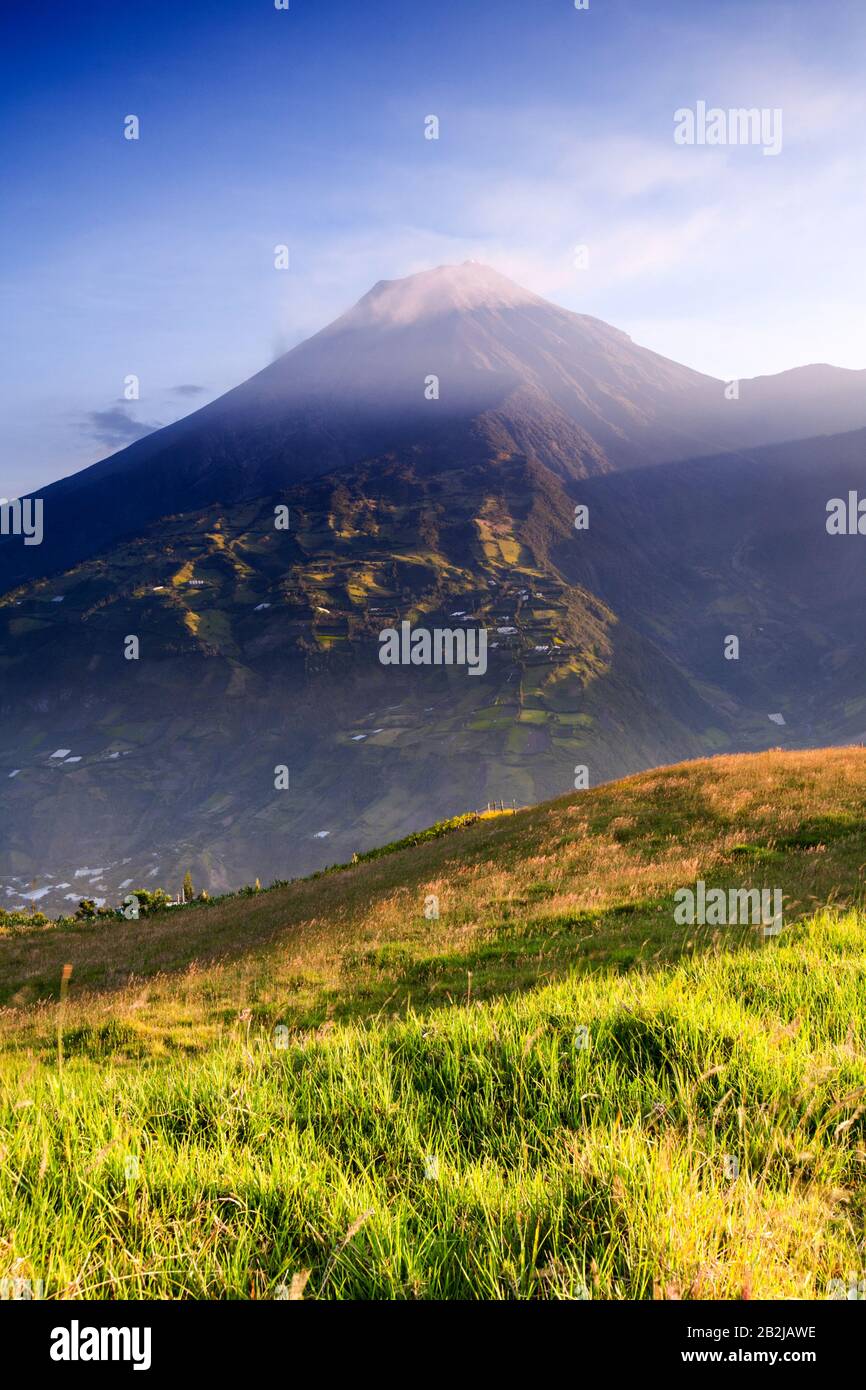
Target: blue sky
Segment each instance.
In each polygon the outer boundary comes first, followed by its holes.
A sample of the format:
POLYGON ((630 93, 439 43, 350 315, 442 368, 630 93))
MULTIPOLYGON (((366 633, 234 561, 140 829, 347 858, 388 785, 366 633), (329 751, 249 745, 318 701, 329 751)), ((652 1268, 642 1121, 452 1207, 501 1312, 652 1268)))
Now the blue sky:
POLYGON ((10 496, 73 471, 230 388, 348 307, 376 281, 445 262, 479 258, 566 306, 604 318, 660 352, 729 380, 819 360, 866 368, 866 197, 866 9, 861 0, 687 0, 591 0, 588 12, 568 0, 295 0, 281 12, 268 0, 148 0, 147 4, 70 3, 23 6, 4 23, 0 78, 0 138, 5 199, 0 235, 0 290, 4 312, 0 494, 10 496), (673 112, 701 100, 712 106, 782 108, 784 142, 777 158, 756 147, 676 146, 673 112), (290 270, 274 270, 273 247, 290 246, 290 270), (124 117, 140 117, 140 140, 123 139, 124 117), (122 399, 127 375, 141 379, 140 400, 122 399), (439 116, 440 140, 424 140, 424 117, 439 116), (588 247, 588 267, 575 267, 577 245, 588 247))

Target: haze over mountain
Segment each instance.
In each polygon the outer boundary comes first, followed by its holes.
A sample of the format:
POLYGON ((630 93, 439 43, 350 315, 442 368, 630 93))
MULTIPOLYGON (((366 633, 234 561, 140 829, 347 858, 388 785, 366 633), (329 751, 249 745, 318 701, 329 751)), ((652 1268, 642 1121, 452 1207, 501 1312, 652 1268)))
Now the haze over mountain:
POLYGON ((44 492, 45 544, 28 548, 14 535, 0 545, 0 670, 3 674, 0 779, 4 821, 0 882, 10 906, 30 898, 54 909, 86 895, 115 899, 131 886, 178 885, 186 867, 210 890, 306 872, 495 798, 523 805, 573 788, 576 767, 586 767, 591 783, 687 756, 866 737, 866 575, 857 538, 827 536, 825 502, 866 482, 866 374, 818 366, 740 384, 739 399, 726 399, 723 384, 663 359, 602 322, 555 307, 490 270, 470 263, 378 284, 347 314, 221 399, 44 492), (489 634, 488 670, 476 679, 460 668, 382 667, 378 634, 403 619, 428 627, 483 627, 489 634), (575 505, 589 506, 589 529, 575 531, 575 505), (739 661, 722 655, 728 634, 741 640, 739 661), (290 529, 274 529, 275 507, 289 507, 290 529), (275 788, 276 768, 289 769, 290 788, 275 788), (140 642, 139 659, 125 659, 130 634, 140 642), (438 400, 424 396, 429 377, 439 377, 438 400), (762 446, 808 429, 813 437, 762 446))
POLYGON ((724 384, 634 344, 626 334, 594 318, 559 308, 480 263, 468 262, 379 283, 348 312, 235 389, 174 424, 153 433, 81 472, 44 488, 45 542, 36 548, 0 540, 0 590, 74 563, 166 514, 258 496, 365 461, 410 451, 418 467, 436 468, 469 450, 491 457, 519 454, 570 479, 785 439, 866 426, 866 373, 818 365, 739 383, 739 399, 725 399, 724 384), (427 399, 429 377, 438 379, 438 399, 427 399))

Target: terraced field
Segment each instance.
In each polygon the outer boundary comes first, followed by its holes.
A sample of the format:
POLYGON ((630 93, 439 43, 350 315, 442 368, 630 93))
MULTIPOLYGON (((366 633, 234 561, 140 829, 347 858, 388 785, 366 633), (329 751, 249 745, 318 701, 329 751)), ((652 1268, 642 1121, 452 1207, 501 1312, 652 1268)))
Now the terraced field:
POLYGON ((210 890, 307 872, 448 816, 493 802, 521 806, 573 787, 576 764, 587 764, 594 782, 653 760, 659 743, 679 754, 711 749, 716 712, 693 695, 686 680, 585 590, 566 582, 550 555, 551 540, 568 533, 572 506, 561 489, 538 491, 523 464, 505 460, 428 477, 401 464, 297 489, 293 494, 175 518, 56 579, 14 590, 0 602, 0 663, 9 693, 0 754, 11 826, 0 867, 5 906, 71 907, 83 896, 117 901, 131 878, 177 890, 187 868, 210 890), (384 668, 378 660, 380 632, 402 620, 431 628, 483 627, 488 633, 487 672, 471 680, 462 668, 384 668), (667 695, 665 731, 639 693, 647 671, 667 695), (274 769, 289 768, 290 789, 276 791, 274 769), (138 658, 126 659, 133 638, 138 658))

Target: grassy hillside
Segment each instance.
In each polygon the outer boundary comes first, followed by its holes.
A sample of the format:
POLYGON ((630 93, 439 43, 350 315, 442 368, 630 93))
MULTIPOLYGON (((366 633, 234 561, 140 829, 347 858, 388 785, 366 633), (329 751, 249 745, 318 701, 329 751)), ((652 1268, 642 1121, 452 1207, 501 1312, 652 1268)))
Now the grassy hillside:
POLYGON ((866 857, 866 750, 851 749, 724 758, 666 768, 518 813, 483 820, 411 848, 272 891, 122 924, 8 931, 0 941, 0 1274, 44 1279, 47 1297, 825 1297, 830 1279, 863 1277, 866 921, 859 908, 866 857), (698 878, 717 886, 782 888, 786 928, 768 940, 752 927, 676 927, 672 895, 698 878), (57 999, 63 965, 73 965, 65 1004, 57 999), (439 920, 423 915, 431 894, 439 897, 439 920))

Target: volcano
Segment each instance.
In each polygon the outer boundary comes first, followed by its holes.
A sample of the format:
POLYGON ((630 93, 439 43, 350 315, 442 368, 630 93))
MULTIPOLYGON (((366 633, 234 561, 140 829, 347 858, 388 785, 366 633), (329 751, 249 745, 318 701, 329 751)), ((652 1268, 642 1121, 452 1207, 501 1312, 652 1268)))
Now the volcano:
POLYGON ((75 563, 163 516, 259 496, 366 462, 411 454, 417 467, 437 471, 467 454, 496 458, 518 456, 574 479, 787 439, 866 426, 866 373, 818 366, 738 383, 736 400, 726 399, 725 384, 640 347, 616 327, 547 302, 487 266, 468 261, 377 284, 339 319, 209 405, 44 490, 45 540, 40 547, 23 548, 14 537, 0 539, 0 591, 75 563))

